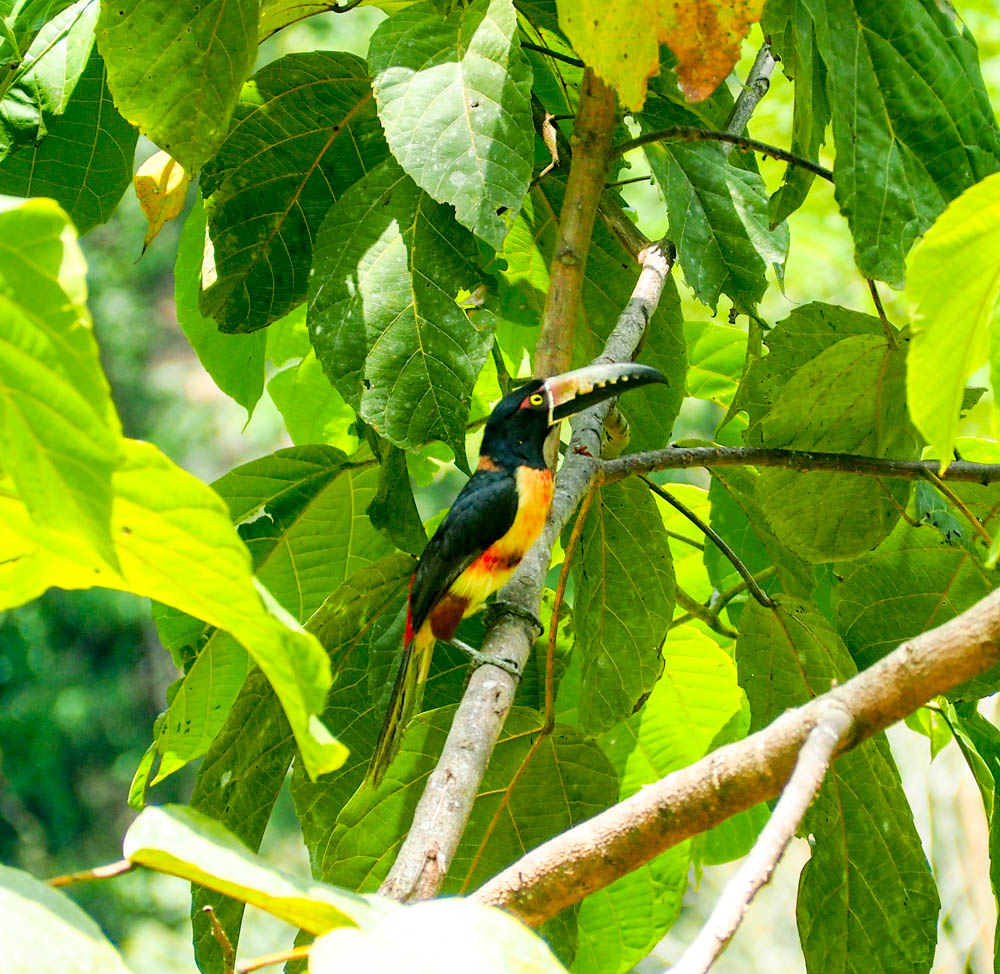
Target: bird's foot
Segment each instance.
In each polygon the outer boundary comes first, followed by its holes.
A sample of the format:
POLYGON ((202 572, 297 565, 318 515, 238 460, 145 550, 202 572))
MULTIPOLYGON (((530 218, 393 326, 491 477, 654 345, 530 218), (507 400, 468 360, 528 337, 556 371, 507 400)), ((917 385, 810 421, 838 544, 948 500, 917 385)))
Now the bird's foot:
POLYGON ((491 656, 477 650, 463 641, 454 638, 449 641, 450 645, 467 655, 476 666, 491 665, 499 668, 517 678, 522 674, 514 661, 491 656))
POLYGON ((535 639, 541 637, 545 631, 544 625, 535 614, 512 602, 501 600, 496 600, 485 607, 484 614, 484 622, 488 627, 504 615, 512 615, 530 624, 536 631, 535 639))

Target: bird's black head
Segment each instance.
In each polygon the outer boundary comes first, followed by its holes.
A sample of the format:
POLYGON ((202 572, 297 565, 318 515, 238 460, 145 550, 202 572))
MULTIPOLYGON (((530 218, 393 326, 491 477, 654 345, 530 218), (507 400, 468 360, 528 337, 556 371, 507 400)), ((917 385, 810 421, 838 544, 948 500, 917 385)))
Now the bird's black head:
POLYGON ((633 363, 592 365, 546 379, 533 379, 509 393, 497 405, 486 423, 480 454, 499 466, 510 468, 525 465, 540 469, 545 467, 544 443, 551 427, 563 418, 628 389, 655 382, 667 383, 666 379, 657 369, 633 363))

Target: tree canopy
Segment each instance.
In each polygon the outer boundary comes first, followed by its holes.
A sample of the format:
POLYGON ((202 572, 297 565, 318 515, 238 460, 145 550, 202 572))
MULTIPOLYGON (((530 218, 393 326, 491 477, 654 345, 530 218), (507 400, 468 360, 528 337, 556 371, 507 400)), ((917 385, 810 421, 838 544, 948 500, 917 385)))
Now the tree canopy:
MULTIPOLYGON (((677 919, 692 869, 745 857, 764 828, 809 837, 795 916, 808 971, 930 971, 938 932, 939 893, 883 729, 903 717, 938 750, 954 738, 983 796, 994 892, 1000 884, 1000 731, 977 706, 1000 688, 1000 443, 994 438, 1000 350, 993 319, 1000 283, 1000 134, 974 38, 956 10, 937 0, 630 0, 385 0, 365 57, 332 46, 269 56, 268 38, 317 17, 348 17, 357 0, 15 0, 0 11, 0 611, 23 605, 50 590, 114 589, 150 598, 158 636, 178 671, 125 800, 140 813, 125 835, 122 863, 59 880, 102 879, 139 866, 190 880, 197 967, 230 974, 247 902, 287 921, 290 970, 435 970, 625 973, 646 956, 677 919), (383 782, 364 782, 400 657, 409 579, 446 496, 444 471, 470 472, 490 408, 523 378, 562 372, 600 357, 653 364, 670 380, 581 414, 564 440, 555 502, 544 535, 501 596, 507 605, 463 622, 462 639, 522 665, 520 680, 438 644, 422 706, 383 782), (133 180, 149 222, 145 250, 166 221, 185 215, 174 269, 176 320, 214 383, 251 415, 267 389, 291 444, 204 483, 155 445, 125 435, 93 331, 81 236, 109 220, 133 180), (819 186, 831 182, 870 313, 813 296, 771 317, 795 244, 789 224, 819 186), (287 776, 313 876, 285 875, 255 855, 287 776), (780 72, 792 91, 780 146, 762 140, 757 111, 780 72), (186 804, 158 804, 156 786, 196 761, 196 782, 186 804), (813 791, 796 776, 775 807, 799 755, 817 771, 813 791), (694 407, 709 417, 692 437, 682 417, 694 407), (656 187, 653 205, 633 206, 641 181, 656 187)), ((71 899, 22 869, 0 866, 0 952, 12 971, 126 970, 110 941, 71 899)))

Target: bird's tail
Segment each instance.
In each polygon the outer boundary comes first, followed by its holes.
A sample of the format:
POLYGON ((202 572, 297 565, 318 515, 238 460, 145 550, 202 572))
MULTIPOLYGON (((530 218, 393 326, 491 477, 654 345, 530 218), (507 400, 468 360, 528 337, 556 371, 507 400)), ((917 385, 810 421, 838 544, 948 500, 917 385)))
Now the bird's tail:
POLYGON ((429 632, 413 634, 407 619, 407 639, 390 700, 389 708, 384 721, 366 777, 366 782, 374 786, 378 785, 396 754, 404 729, 411 719, 419 710, 430 666, 435 639, 429 632))

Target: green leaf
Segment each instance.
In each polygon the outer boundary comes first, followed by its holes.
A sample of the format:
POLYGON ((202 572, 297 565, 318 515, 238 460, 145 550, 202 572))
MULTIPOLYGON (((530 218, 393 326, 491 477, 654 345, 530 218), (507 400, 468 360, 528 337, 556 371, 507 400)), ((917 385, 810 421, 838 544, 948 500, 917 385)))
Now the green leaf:
POLYGON ((389 443, 384 443, 381 451, 379 483, 376 496, 367 508, 367 513, 376 527, 387 532, 397 547, 418 557, 427 543, 427 536, 417 510, 406 464, 406 454, 389 443))
MULTIPOLYGON (((905 350, 889 350, 884 337, 860 335, 840 340, 794 372, 757 428, 763 447, 909 459, 917 456, 917 439, 909 423, 904 404, 905 350)), ((807 473, 775 468, 763 468, 758 481, 758 502, 774 533, 793 551, 810 561, 819 562, 862 556, 891 532, 909 495, 909 482, 888 481, 848 474, 807 473)))
MULTIPOLYGON (((255 669, 246 679, 227 718, 201 763, 190 800, 191 808, 217 821, 228 829, 253 852, 258 851, 275 802, 284 782, 295 751, 294 738, 278 699, 260 670, 255 669)), ((207 887, 196 885, 192 888, 191 918, 196 958, 202 970, 216 970, 223 963, 222 951, 203 906, 210 905, 234 948, 238 942, 244 910, 244 902, 207 887)))
POLYGON ((258 40, 261 42, 283 28, 314 15, 338 8, 343 0, 262 0, 258 25, 258 40))
MULTIPOLYGON (((704 566, 702 545, 705 538, 688 518, 661 497, 654 495, 653 499, 667 531, 671 533, 668 540, 677 586, 698 601, 707 603, 712 594, 713 588, 704 566), (680 536, 696 543, 690 544, 681 540, 680 536)), ((710 515, 710 503, 707 490, 693 485, 669 483, 664 489, 693 513, 707 521, 710 515)))
POLYGON ((54 198, 67 212, 81 235, 108 219, 130 183, 137 133, 116 110, 107 87, 104 61, 94 49, 61 114, 47 120, 45 137, 0 159, 0 192, 24 197, 47 196, 54 198))
POLYGON ((248 421, 263 392, 265 371, 264 361, 266 333, 250 335, 227 335, 220 332, 213 320, 202 315, 199 304, 203 258, 206 241, 206 220, 202 202, 199 194, 182 230, 174 271, 176 313, 178 322, 202 363, 219 388, 247 410, 248 421))
MULTIPOLYGON (((513 708, 488 766, 466 828, 442 889, 446 894, 474 888, 538 844, 608 806, 618 796, 617 778, 600 748, 573 728, 557 726, 527 758, 540 722, 536 711, 513 708)), ((362 788, 344 806, 315 866, 322 876, 349 888, 372 891, 384 879, 410 823, 425 777, 437 761, 454 714, 454 706, 423 713, 409 723, 399 754, 378 789, 362 788)))
POLYGON ((531 177, 533 135, 530 104, 531 70, 520 49, 512 0, 476 0, 444 17, 431 2, 416 4, 392 16, 379 26, 372 38, 369 53, 379 113, 390 148, 405 172, 437 202, 454 204, 458 221, 498 251, 527 191, 531 177))
POLYGON ((736 393, 743 371, 747 347, 747 332, 741 328, 704 321, 686 321, 684 327, 689 367, 687 377, 687 394, 696 398, 709 400, 724 408, 729 408, 736 393))
MULTIPOLYGON (((686 281, 700 301, 715 310, 720 294, 725 293, 739 310, 748 313, 754 310, 766 290, 765 272, 769 263, 783 265, 788 246, 787 228, 768 230, 767 194, 760 175, 734 164, 727 147, 717 144, 670 141, 644 146, 651 172, 666 202, 670 237, 675 243, 686 281)), ((691 113, 662 99, 651 101, 641 116, 641 129, 646 133, 679 124, 691 124, 691 113)))
POLYGON ((33 518, 61 534, 66 543, 84 545, 110 566, 118 565, 110 537, 111 479, 121 441, 119 421, 112 404, 86 307, 83 257, 64 212, 49 200, 19 202, 0 211, 0 458, 33 518))
POLYGON ((575 578, 574 617, 577 640, 575 651, 584 657, 579 723, 589 734, 607 730, 629 715, 642 697, 652 689, 660 670, 660 648, 671 623, 675 584, 669 545, 660 515, 646 486, 637 480, 628 480, 598 488, 592 502, 571 567, 575 578))
POLYGON ((565 971, 542 940, 517 921, 498 910, 458 899, 447 899, 420 903, 388 913, 379 921, 360 930, 338 929, 318 938, 310 951, 309 968, 311 974, 339 974, 344 971, 381 971, 404 970, 411 974, 467 974, 473 957, 476 974, 506 974, 513 971, 535 974, 558 974, 565 971))
POLYGON ((268 392, 284 420, 288 434, 296 444, 308 444, 323 443, 349 453, 357 449, 359 440, 356 434, 356 414, 330 382, 313 350, 310 346, 308 351, 299 363, 274 375, 268 383, 268 392))
POLYGON ((54 20, 68 7, 73 5, 74 0, 15 0, 6 4, 1 18, 6 29, 0 32, 0 90, 7 91, 14 80, 39 32, 50 22, 54 20))
POLYGON ((9 527, 13 549, 11 559, 0 566, 0 593, 5 596, 0 608, 22 603, 55 583, 66 589, 100 586, 130 591, 171 605, 231 634, 250 653, 275 688, 291 724, 308 770, 315 775, 340 766, 346 753, 317 719, 330 684, 329 662, 315 638, 303 632, 252 577, 249 554, 232 527, 227 512, 217 493, 173 464, 152 445, 128 440, 123 441, 123 458, 114 475, 111 526, 120 572, 103 566, 92 552, 78 546, 68 550, 60 537, 32 524, 13 489, 0 492, 0 521, 9 527))
POLYGON ((991 257, 1000 245, 1000 172, 971 187, 949 205, 910 255, 908 272, 913 334, 907 369, 907 399, 913 421, 945 468, 951 459, 968 377, 987 361, 989 350, 989 328, 1000 289, 1000 269, 991 257))
POLYGON ((0 948, 5 972, 16 974, 29 971, 33 974, 90 974, 99 970, 103 974, 130 974, 121 957, 93 920, 65 894, 21 871, 0 864, 0 948))
POLYGON ((488 312, 476 311, 470 316, 454 301, 460 289, 475 290, 483 276, 474 263, 474 238, 455 223, 447 207, 434 203, 389 158, 343 195, 330 211, 319 232, 310 287, 309 329, 314 347, 328 377, 347 400, 378 433, 402 448, 414 447, 434 437, 449 443, 461 463, 465 456, 465 430, 471 393, 492 341, 492 319, 488 312))
MULTIPOLYGON (((808 971, 852 970, 867 971, 929 970, 934 956, 939 900, 885 736, 881 734, 839 758, 827 773, 826 781, 803 823, 802 832, 811 836, 812 856, 802 871, 797 908, 799 932, 808 971)), ((846 648, 828 622, 809 604, 788 596, 778 596, 775 610, 749 603, 742 616, 735 660, 751 705, 753 731, 766 725, 790 707, 800 705, 850 678, 856 669, 846 648)))
MULTIPOLYGON (((289 448, 236 468, 213 485, 226 503, 250 552, 256 577, 299 622, 306 622, 329 592, 357 571, 393 548, 391 544, 362 513, 376 495, 378 473, 371 464, 349 465, 345 456, 327 446, 289 448)), ((157 782, 205 752, 219 730, 247 672, 247 661, 225 632, 184 629, 188 645, 200 636, 204 641, 194 665, 187 672, 168 709, 156 741, 162 756, 157 782)), ((171 612, 157 618, 158 627, 177 627, 171 612)))
MULTIPOLYGON (((720 731, 741 711, 744 695, 737 682, 736 669, 730 656, 709 638, 686 626, 673 630, 664 645, 664 671, 643 706, 620 725, 602 735, 599 742, 618 773, 621 784, 619 799, 628 798, 642 787, 700 759, 709 750, 720 731)), ((687 884, 691 846, 687 841, 584 900, 578 916, 579 948, 571 969, 576 974, 620 974, 631 969, 661 939, 677 917, 687 884)))
POLYGON ((858 0, 829 0, 821 4, 805 3, 814 23, 819 54, 827 69, 836 157, 834 172, 837 200, 851 227, 858 266, 864 275, 899 284, 903 279, 905 254, 918 235, 929 227, 950 200, 1000 167, 1000 138, 979 69, 977 48, 970 34, 935 0, 908 0, 903 4, 872 4, 858 0))
MULTIPOLYGON (((839 629, 859 668, 866 668, 906 640, 951 619, 973 605, 1000 584, 1000 574, 987 570, 981 565, 986 546, 972 535, 972 529, 962 520, 959 534, 946 538, 932 522, 915 527, 903 520, 877 549, 865 557, 837 569, 843 580, 834 590, 834 606, 839 629)), ((971 484, 957 484, 952 487, 975 516, 983 520, 986 530, 995 535, 998 527, 997 513, 1000 489, 971 484)), ((950 692, 953 698, 977 697, 995 691, 1000 672, 994 669, 950 692)))
POLYGON ((217 149, 225 137, 242 84, 252 68, 257 51, 258 0, 117 0, 102 4, 97 29, 99 47, 107 65, 109 84, 119 111, 154 143, 174 157, 189 172, 197 172, 217 149))
POLYGON ((288 55, 262 68, 247 82, 235 110, 233 127, 216 155, 205 167, 201 185, 206 205, 212 249, 211 269, 203 278, 202 311, 216 319, 224 332, 249 332, 280 318, 305 299, 317 231, 331 205, 389 154, 376 114, 365 62, 344 52, 312 52, 288 55))
POLYGON ((238 898, 292 924, 317 934, 342 926, 354 926, 374 920, 382 910, 366 897, 322 884, 301 880, 263 863, 230 832, 215 820, 187 806, 169 805, 147 807, 129 828, 123 842, 123 855, 133 863, 189 880, 238 898))

